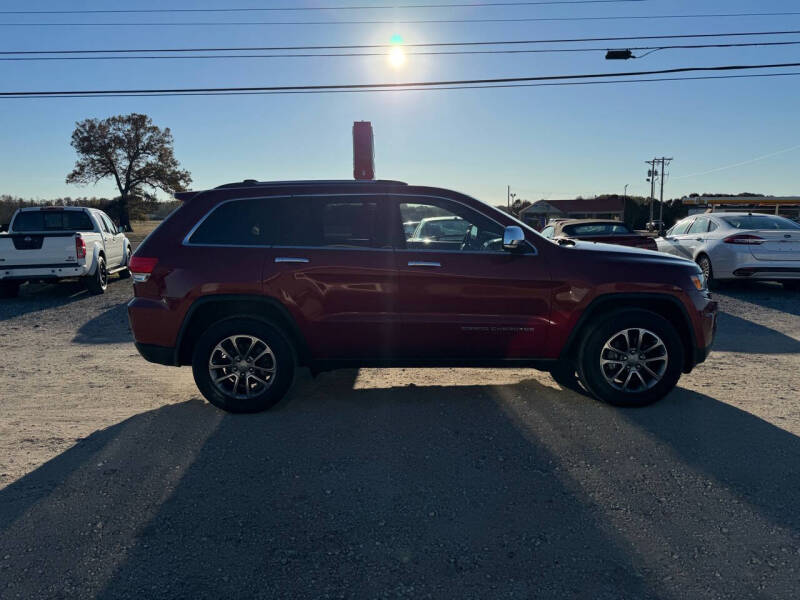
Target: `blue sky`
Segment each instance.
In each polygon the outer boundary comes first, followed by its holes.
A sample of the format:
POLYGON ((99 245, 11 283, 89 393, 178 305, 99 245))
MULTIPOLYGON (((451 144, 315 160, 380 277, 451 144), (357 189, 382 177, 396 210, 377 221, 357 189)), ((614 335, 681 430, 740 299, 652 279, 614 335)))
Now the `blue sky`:
MULTIPOLYGON (((760 192, 777 195, 800 194, 796 175, 800 150, 798 107, 800 77, 762 79, 480 90, 316 95, 0 100, 0 193, 42 198, 65 195, 113 195, 111 181, 86 188, 63 183, 76 158, 68 140, 76 120, 133 112, 147 113, 158 125, 172 128, 177 158, 191 171, 196 190, 242 179, 348 178, 352 176, 351 126, 354 120, 372 120, 376 143, 376 170, 379 177, 452 188, 492 203, 505 202, 506 184, 527 200, 613 193, 647 194, 644 160, 656 155, 674 156, 666 192, 669 198, 692 192, 760 192), (703 175, 693 175, 785 150, 771 158, 703 175)), ((487 18, 679 14, 790 11, 800 9, 793 0, 652 0, 639 3, 488 8, 377 10, 339 12, 161 15, 0 15, 0 50, 15 50, 386 43, 397 33, 408 43, 640 35, 800 29, 800 16, 647 20, 504 23, 177 27, 147 26, 8 27, 13 22, 317 20, 431 18, 487 18)), ((751 63, 800 62, 800 45, 772 48, 668 50, 634 61, 605 61, 603 53, 433 56, 409 56, 402 68, 392 68, 385 57, 204 60, 0 62, 2 91, 402 82, 583 73, 751 63)), ((386 1, 316 0, 162 1, 69 1, 70 9, 269 7, 395 3, 386 1)), ((68 4, 58 0, 3 0, 2 10, 64 9, 68 4)))

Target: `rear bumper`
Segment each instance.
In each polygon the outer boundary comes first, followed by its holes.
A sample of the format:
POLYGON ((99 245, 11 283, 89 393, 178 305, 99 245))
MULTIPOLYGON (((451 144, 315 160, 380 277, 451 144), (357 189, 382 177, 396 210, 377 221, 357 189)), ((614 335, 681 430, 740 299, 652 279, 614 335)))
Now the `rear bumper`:
POLYGON ((135 346, 143 358, 149 362, 169 366, 175 366, 175 348, 146 344, 135 342, 135 346))
POLYGON ((81 277, 87 275, 89 271, 89 267, 85 265, 71 264, 65 264, 42 265, 4 265, 0 266, 0 280, 27 280, 50 279, 56 279, 76 277, 81 277))
POLYGON ((760 265, 756 266, 740 267, 733 271, 733 275, 738 278, 757 279, 800 279, 800 265, 796 266, 787 266, 760 265))

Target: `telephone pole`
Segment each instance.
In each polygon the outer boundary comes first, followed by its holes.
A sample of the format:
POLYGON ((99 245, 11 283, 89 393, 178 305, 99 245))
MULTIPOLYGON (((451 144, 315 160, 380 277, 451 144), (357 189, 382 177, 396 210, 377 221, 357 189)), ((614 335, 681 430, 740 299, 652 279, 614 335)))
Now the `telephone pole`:
POLYGON ((648 171, 648 176, 647 181, 651 182, 651 192, 649 197, 650 213, 650 217, 649 222, 652 223, 654 219, 654 204, 655 184, 655 180, 658 176, 658 173, 655 167, 657 160, 655 157, 652 161, 645 161, 650 167, 648 171))
POLYGON ((660 206, 659 216, 660 226, 664 225, 663 224, 663 213, 664 193, 665 171, 665 167, 674 159, 670 158, 663 157, 660 159, 661 165, 661 175, 660 206))

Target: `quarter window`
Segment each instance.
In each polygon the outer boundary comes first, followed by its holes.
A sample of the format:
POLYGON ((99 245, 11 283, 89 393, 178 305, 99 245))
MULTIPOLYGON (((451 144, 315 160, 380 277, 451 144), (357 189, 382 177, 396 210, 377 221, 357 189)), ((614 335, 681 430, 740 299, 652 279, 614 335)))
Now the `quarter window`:
POLYGON ((273 201, 261 199, 231 201, 219 205, 202 223, 192 235, 189 241, 194 244, 211 245, 271 245, 274 241, 274 231, 276 231, 277 204, 273 201))

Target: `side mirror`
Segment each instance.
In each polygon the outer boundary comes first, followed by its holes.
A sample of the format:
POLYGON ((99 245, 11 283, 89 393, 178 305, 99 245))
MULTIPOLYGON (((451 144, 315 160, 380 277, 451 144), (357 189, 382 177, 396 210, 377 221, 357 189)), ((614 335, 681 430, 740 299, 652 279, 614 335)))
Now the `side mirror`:
POLYGON ((525 237, 522 229, 518 226, 507 226, 504 231, 503 238, 503 249, 509 251, 515 251, 522 247, 525 241, 525 237))

